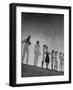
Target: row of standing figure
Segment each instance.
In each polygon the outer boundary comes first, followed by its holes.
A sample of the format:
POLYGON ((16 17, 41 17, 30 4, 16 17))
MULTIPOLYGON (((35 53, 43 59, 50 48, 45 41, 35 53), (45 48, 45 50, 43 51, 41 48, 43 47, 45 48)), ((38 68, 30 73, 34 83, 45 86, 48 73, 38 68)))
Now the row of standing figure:
MULTIPOLYGON (((50 57, 49 57, 51 54, 51 69, 53 70, 55 68, 56 71, 58 67, 57 56, 57 51, 54 51, 54 49, 51 53, 49 52, 48 51, 48 46, 44 45, 43 46, 43 56, 42 54, 43 58, 41 64, 42 62, 42 69, 45 61, 46 65, 46 69, 48 69, 48 66, 50 62, 50 57), (55 61, 55 66, 54 64, 55 61), (54 54, 55 52, 55 56, 54 54), (53 67, 53 66, 54 66, 55 67, 53 67)), ((24 48, 22 58, 22 63, 23 61, 26 53, 26 56, 27 54, 26 61, 27 65, 28 64, 29 52, 29 45, 31 45, 30 38, 31 40, 31 36, 29 35, 28 34, 28 38, 23 40, 22 43, 26 43, 24 44, 24 48)), ((40 48, 39 41, 36 41, 36 44, 34 48, 34 65, 37 66, 39 56, 41 55, 40 50, 40 48)), ((62 58, 62 54, 61 52, 59 56, 60 60, 60 68, 62 68, 63 68, 64 64, 63 66, 64 61, 63 63, 64 59, 62 58)), ((61 69, 59 70, 62 71, 61 69)))
POLYGON ((50 58, 49 57, 50 53, 48 51, 48 45, 47 47, 44 43, 43 48, 43 52, 42 65, 42 69, 45 61, 46 65, 46 69, 48 69, 48 66, 50 62, 50 58))
MULTIPOLYGON (((45 44, 43 47, 43 52, 42 57, 43 55, 42 62, 42 67, 43 69, 44 60, 46 64, 46 68, 48 68, 48 65, 50 61, 49 56, 50 53, 48 52, 48 48, 45 44), (46 56, 46 57, 45 58, 45 56, 46 56)), ((35 46, 34 49, 34 55, 35 53, 34 60, 34 64, 36 67, 38 63, 38 59, 41 54, 40 52, 40 48, 39 41, 37 41, 35 46)))
POLYGON ((50 52, 48 52, 48 46, 44 45, 43 46, 43 54, 42 67, 43 68, 45 62, 46 64, 46 69, 48 69, 48 66, 51 61, 51 70, 56 70, 57 72, 59 68, 59 71, 64 71, 64 53, 60 52, 59 54, 58 51, 53 50, 50 52))

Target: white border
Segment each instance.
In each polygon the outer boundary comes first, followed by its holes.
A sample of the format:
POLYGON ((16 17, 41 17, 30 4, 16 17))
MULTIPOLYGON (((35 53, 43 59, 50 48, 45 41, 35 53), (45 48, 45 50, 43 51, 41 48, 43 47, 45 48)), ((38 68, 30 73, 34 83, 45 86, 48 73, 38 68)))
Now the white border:
POLYGON ((64 81, 68 81, 69 79, 69 49, 68 51, 69 47, 69 10, 65 9, 66 10, 61 9, 57 9, 47 8, 40 8, 26 7, 17 7, 16 10, 16 83, 19 84, 32 83, 45 82, 49 82, 64 81), (60 14, 64 14, 64 59, 65 57, 64 62, 64 76, 50 76, 38 77, 34 78, 36 77, 28 77, 22 78, 21 75, 21 12, 29 12, 33 13, 31 12, 36 13, 45 13, 60 14))

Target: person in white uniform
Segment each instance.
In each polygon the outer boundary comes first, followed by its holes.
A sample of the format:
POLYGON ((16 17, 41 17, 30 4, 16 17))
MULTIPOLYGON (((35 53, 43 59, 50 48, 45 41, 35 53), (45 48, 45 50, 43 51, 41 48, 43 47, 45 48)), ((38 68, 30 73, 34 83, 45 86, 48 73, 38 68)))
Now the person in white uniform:
POLYGON ((26 64, 28 64, 29 52, 29 45, 32 43, 30 41, 31 37, 32 36, 28 35, 28 38, 23 40, 22 43, 25 43, 24 46, 22 58, 22 64, 24 61, 25 55, 26 57, 26 64))
POLYGON ((62 55, 62 70, 60 70, 64 72, 64 52, 62 55))
POLYGON ((59 63, 59 70, 62 71, 62 52, 60 52, 59 59, 60 60, 59 63))
POLYGON ((57 55, 58 57, 58 52, 56 50, 55 52, 55 70, 58 70, 58 58, 57 55))
POLYGON ((51 55, 51 69, 54 70, 54 66, 55 56, 55 52, 56 51, 52 50, 51 55))
POLYGON ((34 49, 34 66, 37 66, 39 56, 41 53, 40 52, 40 48, 39 41, 36 41, 36 43, 34 49))

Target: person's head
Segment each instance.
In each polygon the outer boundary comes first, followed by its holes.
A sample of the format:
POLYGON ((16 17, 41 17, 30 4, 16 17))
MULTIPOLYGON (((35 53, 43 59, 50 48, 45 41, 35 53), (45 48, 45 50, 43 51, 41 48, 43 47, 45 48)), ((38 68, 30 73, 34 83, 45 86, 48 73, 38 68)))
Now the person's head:
POLYGON ((48 51, 48 46, 46 46, 46 50, 48 51))
POLYGON ((55 55, 57 55, 57 53, 59 52, 55 51, 55 55))
POLYGON ((56 55, 58 52, 59 51, 55 51, 56 55))
POLYGON ((53 53, 56 51, 52 50, 52 54, 53 53))
POLYGON ((37 45, 39 45, 39 41, 36 41, 37 45))
POLYGON ((45 43, 43 46, 44 47, 46 47, 45 43))
POLYGON ((60 55, 62 55, 62 52, 60 52, 60 55))

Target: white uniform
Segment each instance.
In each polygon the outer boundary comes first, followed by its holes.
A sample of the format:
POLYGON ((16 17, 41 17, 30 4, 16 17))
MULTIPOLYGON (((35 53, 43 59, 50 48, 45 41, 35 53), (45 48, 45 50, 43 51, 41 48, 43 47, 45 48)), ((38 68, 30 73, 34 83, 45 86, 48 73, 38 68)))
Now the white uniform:
POLYGON ((59 70, 62 71, 62 55, 59 55, 59 61, 60 59, 59 64, 60 62, 59 66, 59 70))
POLYGON ((26 64, 28 64, 29 52, 29 44, 27 43, 25 43, 23 51, 22 61, 24 62, 26 56, 26 64))
POLYGON ((53 53, 55 52, 51 53, 51 69, 54 70, 55 66, 55 53, 53 53))
POLYGON ((62 71, 64 71, 64 55, 62 55, 62 71))
POLYGON ((55 58, 55 70, 58 70, 58 55, 56 55, 55 58))
POLYGON ((34 55, 35 53, 34 58, 34 65, 37 66, 38 60, 40 53, 40 46, 36 44, 34 48, 34 55))

